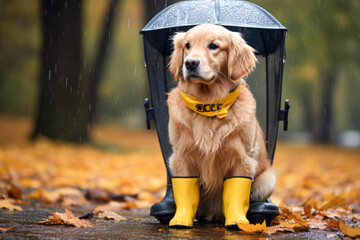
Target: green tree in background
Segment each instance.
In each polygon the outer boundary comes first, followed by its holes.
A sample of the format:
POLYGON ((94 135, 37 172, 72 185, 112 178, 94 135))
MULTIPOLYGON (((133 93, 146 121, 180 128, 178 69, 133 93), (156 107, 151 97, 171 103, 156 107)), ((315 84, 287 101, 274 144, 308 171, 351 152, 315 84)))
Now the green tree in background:
POLYGON ((341 76, 345 74, 345 79, 351 77, 345 72, 354 70, 360 66, 359 54, 360 50, 359 40, 360 26, 360 2, 356 0, 343 1, 339 0, 330 1, 322 0, 314 1, 310 0, 296 1, 276 0, 278 1, 252 1, 266 9, 277 17, 281 23, 288 28, 287 51, 287 62, 285 78, 285 87, 290 92, 289 96, 295 96, 300 102, 303 112, 302 122, 305 129, 312 133, 313 139, 317 142, 327 143, 333 141, 334 119, 336 114, 343 114, 343 111, 334 113, 336 87, 341 76))

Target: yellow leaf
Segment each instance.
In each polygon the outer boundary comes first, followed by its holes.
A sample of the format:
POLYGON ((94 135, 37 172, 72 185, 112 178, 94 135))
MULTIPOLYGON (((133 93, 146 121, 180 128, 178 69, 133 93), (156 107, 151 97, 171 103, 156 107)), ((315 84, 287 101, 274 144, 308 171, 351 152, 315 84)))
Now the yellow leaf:
POLYGON ((260 223, 253 225, 255 224, 242 223, 238 223, 238 228, 246 232, 255 233, 261 233, 266 230, 267 230, 266 222, 265 221, 261 224, 258 224, 260 223))
POLYGON ((342 233, 350 237, 360 237, 360 227, 352 227, 347 225, 343 220, 339 219, 339 226, 342 233))
POLYGON ((23 209, 19 206, 14 205, 8 201, 6 200, 0 200, 0 209, 3 208, 7 209, 11 211, 15 210, 22 211, 23 209))

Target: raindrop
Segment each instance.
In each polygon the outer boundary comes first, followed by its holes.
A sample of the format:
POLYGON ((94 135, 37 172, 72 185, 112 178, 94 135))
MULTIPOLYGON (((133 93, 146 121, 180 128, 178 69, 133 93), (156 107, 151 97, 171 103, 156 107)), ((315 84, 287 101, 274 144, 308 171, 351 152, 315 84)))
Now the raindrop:
POLYGON ((68 83, 68 78, 66 77, 65 87, 67 87, 68 83))
POLYGON ((51 79, 51 70, 49 70, 49 82, 51 79))

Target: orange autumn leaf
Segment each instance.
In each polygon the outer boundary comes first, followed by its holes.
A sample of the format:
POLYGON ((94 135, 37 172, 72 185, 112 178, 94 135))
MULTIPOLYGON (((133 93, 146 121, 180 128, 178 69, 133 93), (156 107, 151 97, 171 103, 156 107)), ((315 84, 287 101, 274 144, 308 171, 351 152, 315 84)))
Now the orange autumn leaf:
POLYGON ((0 231, 3 232, 3 233, 8 231, 14 228, 14 226, 10 226, 12 227, 4 228, 0 228, 0 231))
POLYGON ((279 232, 295 232, 294 228, 293 228, 290 226, 282 224, 278 225, 274 225, 276 226, 267 227, 269 228, 263 232, 264 234, 268 235, 273 234, 279 232))
POLYGON ((325 220, 330 229, 332 228, 339 229, 339 221, 338 221, 334 219, 327 219, 325 220))
POLYGON ((16 199, 21 199, 22 195, 22 193, 21 189, 13 184, 11 184, 9 190, 8 188, 8 193, 9 197, 16 199))
POLYGON ((281 222, 277 225, 271 226, 265 231, 262 233, 268 235, 280 232, 294 232, 303 230, 307 230, 307 228, 303 226, 298 223, 281 222))
POLYGON ((55 224, 59 224, 72 226, 79 227, 93 227, 96 225, 88 221, 82 220, 75 216, 70 210, 66 209, 65 208, 65 213, 54 212, 50 213, 53 215, 49 217, 44 221, 38 222, 40 224, 48 225, 55 224))
POLYGON ((136 208, 137 206, 138 205, 134 202, 128 202, 124 203, 121 207, 121 209, 127 209, 136 208))
POLYGON ((360 227, 352 227, 348 225, 341 219, 339 219, 339 225, 341 232, 347 236, 355 238, 356 237, 360 237, 360 227))
POLYGON ((308 225, 304 219, 300 218, 295 215, 288 209, 283 207, 284 208, 280 208, 281 212, 281 214, 285 216, 289 219, 293 220, 297 223, 304 227, 308 228, 308 225))
POLYGON ((267 230, 266 222, 265 221, 261 224, 257 223, 258 224, 241 223, 239 223, 237 224, 239 228, 240 229, 246 232, 251 233, 261 233, 267 230))

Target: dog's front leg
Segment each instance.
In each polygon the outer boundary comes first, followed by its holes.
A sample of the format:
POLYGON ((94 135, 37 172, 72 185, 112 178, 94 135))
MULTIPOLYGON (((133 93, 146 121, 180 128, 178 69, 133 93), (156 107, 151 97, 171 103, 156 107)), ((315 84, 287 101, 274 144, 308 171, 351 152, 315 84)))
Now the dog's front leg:
POLYGON ((237 223, 250 223, 246 217, 249 206, 251 191, 252 179, 255 174, 257 166, 257 161, 245 154, 241 162, 235 163, 235 164, 228 173, 227 177, 224 181, 223 190, 223 211, 225 218, 225 226, 228 228, 237 228, 237 223))
POLYGON ((173 191, 176 207, 176 211, 175 215, 172 219, 169 224, 170 227, 183 228, 189 228, 193 226, 193 222, 199 205, 200 193, 198 181, 198 175, 195 171, 193 167, 189 166, 190 160, 180 158, 178 154, 175 151, 170 158, 170 167, 173 173, 172 181, 173 191))

